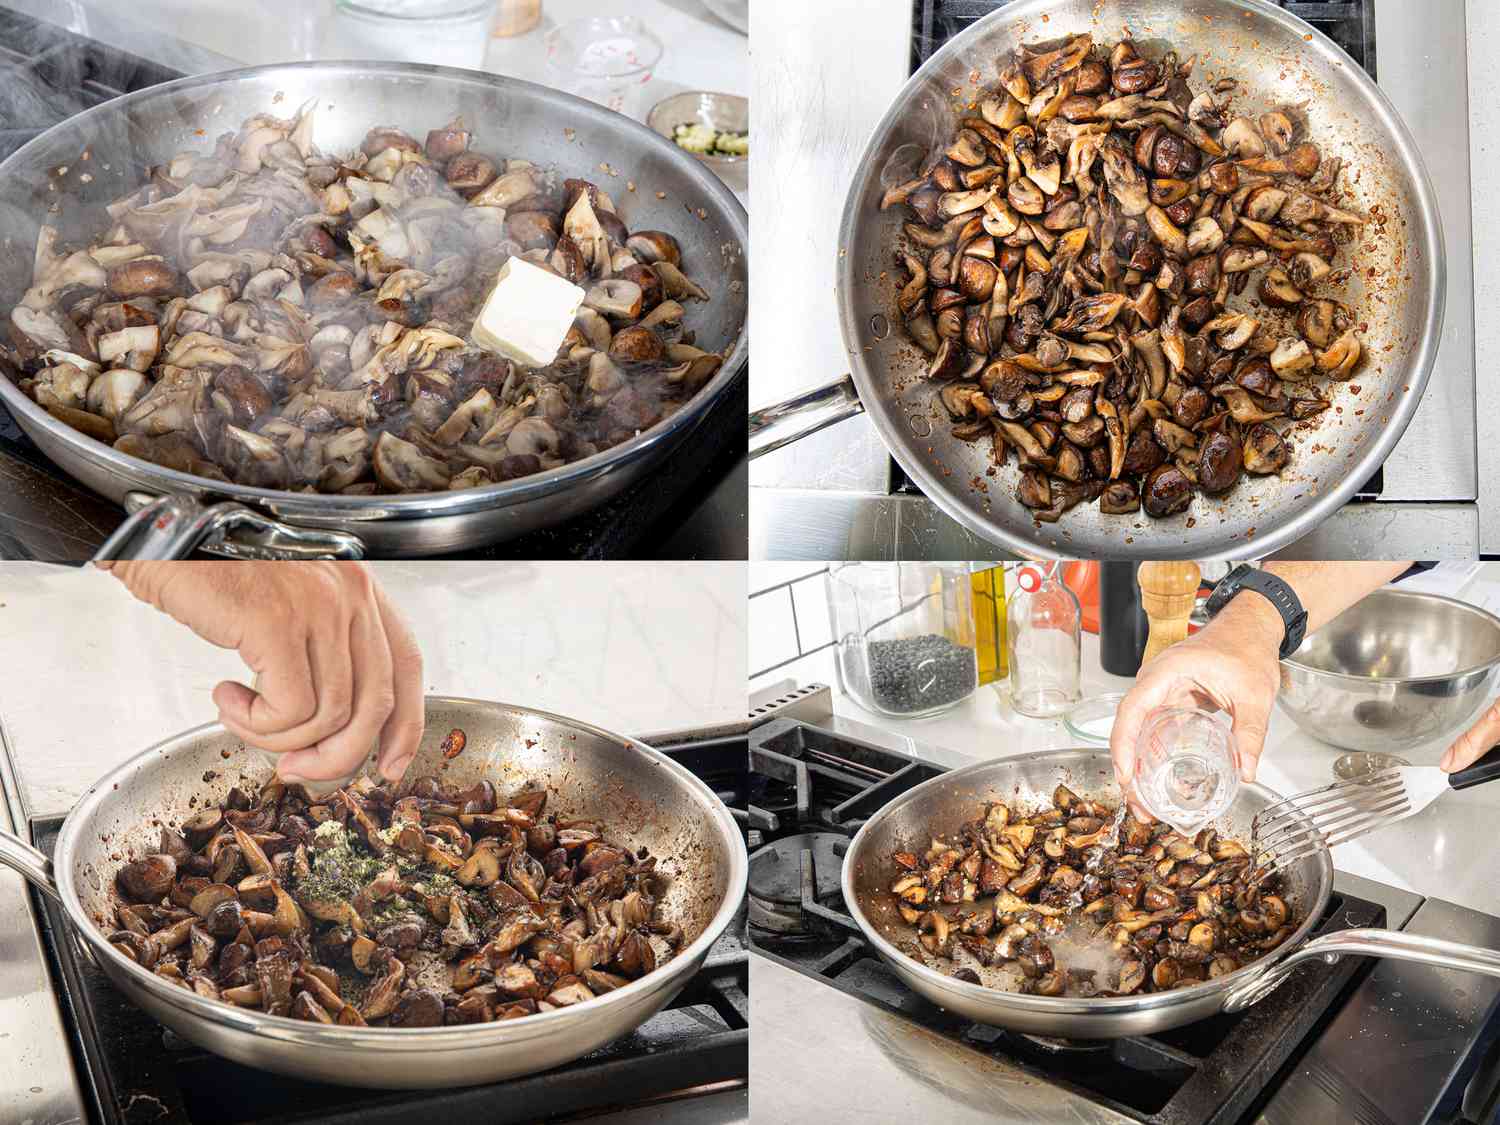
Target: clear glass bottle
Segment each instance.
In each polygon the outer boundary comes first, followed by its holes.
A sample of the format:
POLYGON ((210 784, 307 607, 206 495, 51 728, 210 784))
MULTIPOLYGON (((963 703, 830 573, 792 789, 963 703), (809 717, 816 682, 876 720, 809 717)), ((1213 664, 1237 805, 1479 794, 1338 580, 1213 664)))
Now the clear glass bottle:
POLYGON ((1081 607, 1077 596, 1062 582, 1061 563, 1023 564, 1016 572, 1016 588, 1007 601, 1007 625, 1012 706, 1021 714, 1041 718, 1058 718, 1081 698, 1081 607))
POLYGON ((911 717, 935 714, 952 707, 973 694, 979 682, 972 586, 966 566, 919 563, 853 563, 831 569, 826 579, 840 688, 867 709, 894 716, 911 717))

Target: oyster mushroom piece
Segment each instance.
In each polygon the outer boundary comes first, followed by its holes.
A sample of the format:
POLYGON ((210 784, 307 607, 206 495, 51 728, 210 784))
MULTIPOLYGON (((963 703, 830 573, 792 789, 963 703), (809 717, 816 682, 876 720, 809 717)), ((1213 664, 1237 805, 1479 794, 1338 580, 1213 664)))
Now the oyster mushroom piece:
POLYGON ((73 363, 64 363, 45 369, 37 375, 32 388, 33 396, 39 404, 49 409, 60 407, 75 409, 85 406, 88 393, 97 370, 92 364, 85 368, 73 363))
POLYGON ((1099 154, 1103 161, 1105 179, 1109 190, 1119 204, 1122 213, 1127 216, 1143 215, 1150 205, 1146 178, 1134 161, 1130 152, 1112 133, 1099 147, 1099 154))
POLYGON ((474 945, 477 940, 475 933, 468 920, 463 895, 455 893, 449 897, 448 922, 441 935, 443 944, 450 949, 462 949, 474 945))
POLYGON ((121 434, 134 433, 149 437, 160 437, 171 433, 192 431, 194 417, 203 404, 210 373, 179 369, 178 373, 164 375, 139 399, 116 418, 116 425, 121 434))
POLYGON ((98 352, 101 363, 110 367, 125 367, 140 372, 147 372, 158 353, 160 344, 160 329, 155 325, 129 327, 100 336, 98 347, 98 352))
POLYGON ((611 269, 608 236, 600 222, 589 193, 581 192, 563 220, 563 235, 581 252, 584 264, 591 268, 601 277, 609 277, 611 269))
POLYGON ((1315 358, 1316 365, 1319 371, 1335 379, 1348 379, 1362 357, 1362 346, 1359 338, 1353 329, 1346 331, 1330 344, 1327 348, 1316 353, 1315 358))
POLYGON ((423 453, 417 446, 386 431, 376 440, 372 461, 377 479, 387 489, 398 492, 435 491, 447 489, 451 474, 445 465, 423 453))
POLYGON ((660 261, 653 265, 653 269, 659 278, 666 296, 676 300, 690 299, 706 302, 712 299, 708 291, 687 277, 675 263, 660 261))
POLYGON ((364 1003, 359 1010, 360 1016, 367 1021, 386 1017, 394 1011, 399 1000, 401 987, 406 977, 406 966, 397 958, 388 955, 382 971, 371 984, 364 1003))
POLYGON ((532 417, 523 419, 515 425, 506 438, 506 449, 511 456, 534 456, 545 460, 557 457, 561 435, 543 418, 532 417))
POLYGON ((1145 211, 1146 220, 1151 233, 1169 254, 1178 259, 1186 257, 1188 250, 1188 241, 1186 235, 1172 221, 1163 209, 1155 205, 1148 205, 1145 211))

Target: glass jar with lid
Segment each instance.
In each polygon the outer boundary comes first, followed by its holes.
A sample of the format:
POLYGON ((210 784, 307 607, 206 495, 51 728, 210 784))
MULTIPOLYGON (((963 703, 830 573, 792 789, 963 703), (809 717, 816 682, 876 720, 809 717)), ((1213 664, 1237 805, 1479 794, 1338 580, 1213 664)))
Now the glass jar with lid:
POLYGON ((889 715, 911 717, 937 714, 967 699, 978 687, 978 665, 972 588, 967 566, 904 562, 900 563, 849 563, 830 570, 827 577, 828 601, 840 688, 866 708, 889 715))

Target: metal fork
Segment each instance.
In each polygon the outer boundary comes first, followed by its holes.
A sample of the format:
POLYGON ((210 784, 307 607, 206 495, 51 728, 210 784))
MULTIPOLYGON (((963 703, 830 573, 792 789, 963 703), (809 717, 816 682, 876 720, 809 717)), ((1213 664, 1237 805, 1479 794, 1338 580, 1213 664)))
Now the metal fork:
POLYGON ((1366 774, 1293 795, 1265 808, 1253 818, 1251 838, 1252 870, 1257 881, 1286 868, 1301 859, 1418 814, 1449 789, 1462 789, 1500 778, 1500 747, 1496 747, 1470 766, 1448 775, 1436 766, 1386 766, 1366 774))

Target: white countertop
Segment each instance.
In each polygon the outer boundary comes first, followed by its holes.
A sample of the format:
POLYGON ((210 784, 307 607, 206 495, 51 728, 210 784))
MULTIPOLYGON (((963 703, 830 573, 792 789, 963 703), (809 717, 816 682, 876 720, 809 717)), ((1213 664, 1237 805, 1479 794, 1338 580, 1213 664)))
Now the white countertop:
MULTIPOLYGON (((1492 822, 1500 815, 1500 785, 1446 794, 1421 814, 1333 850, 1336 868, 1427 896, 1440 898, 1487 913, 1500 915, 1500 884, 1494 879, 1496 840, 1492 822)), ((901 720, 870 712, 838 691, 832 649, 825 649, 751 681, 751 692, 788 678, 802 685, 817 682, 833 686, 835 715, 911 741, 900 749, 921 755, 923 745, 936 746, 976 761, 1078 746, 1061 721, 1034 720, 1015 713, 997 687, 985 686, 951 711, 925 719, 901 720)), ((1286 795, 1333 781, 1332 764, 1341 751, 1305 736, 1279 708, 1273 714, 1257 780, 1286 795)), ((1100 669, 1098 637, 1085 633, 1083 641, 1083 694, 1126 691, 1132 680, 1106 674, 1100 669)), ((1448 743, 1439 743, 1402 754, 1415 764, 1435 764, 1448 743)), ((1500 582, 1500 563, 1485 565, 1465 591, 1473 591, 1476 584, 1500 582)))
MULTIPOLYGON (((1469 84, 1470 154, 1472 180, 1474 184, 1472 217, 1475 317, 1475 355, 1494 356, 1500 344, 1500 272, 1491 267, 1500 257, 1500 193, 1493 189, 1500 180, 1500 142, 1492 125, 1500 111, 1500 87, 1488 80, 1476 80, 1469 84)), ((1490 0, 1467 0, 1466 31, 1471 75, 1487 75, 1500 47, 1500 5, 1490 0)), ((1478 418, 1494 420, 1500 410, 1500 385, 1485 364, 1480 369, 1484 374, 1477 380, 1478 418)), ((1500 502, 1487 503, 1481 496, 1481 552, 1500 553, 1500 502)), ((1500 443, 1492 438, 1478 442, 1478 475, 1482 481, 1500 481, 1500 443)))
MULTIPOLYGON (((191 74, 236 67, 347 55, 331 0, 135 0, 123 5, 114 0, 0 0, 0 4, 191 74)), ((604 9, 594 0, 543 0, 543 23, 523 36, 491 39, 483 61, 483 70, 549 85, 543 38, 551 28, 591 14, 633 14, 664 43, 664 53, 642 98, 641 120, 654 103, 683 90, 706 90, 748 96, 751 82, 748 40, 696 0, 616 0, 604 9)), ((738 165, 723 174, 725 181, 744 201, 748 196, 747 165, 738 165)))
MULTIPOLYGON (((428 692, 489 699, 550 710, 624 734, 640 734, 743 721, 745 707, 745 567, 732 563, 619 563, 482 564, 450 563, 375 563, 385 588, 414 625, 424 656, 428 692)), ((32 815, 64 813, 107 768, 157 741, 216 717, 209 693, 222 678, 249 678, 237 654, 212 647, 169 618, 134 600, 116 580, 100 571, 39 564, 5 563, 0 566, 0 711, 32 815)))

